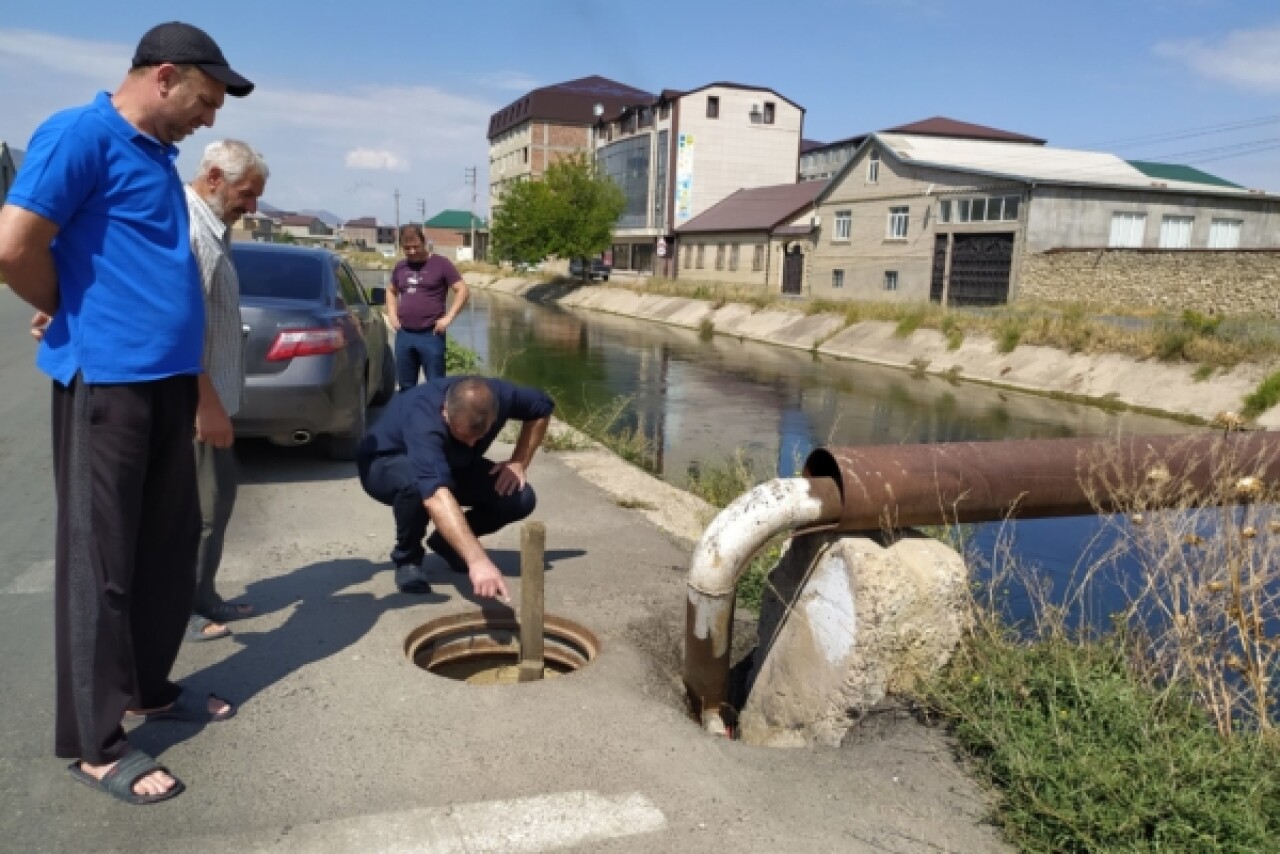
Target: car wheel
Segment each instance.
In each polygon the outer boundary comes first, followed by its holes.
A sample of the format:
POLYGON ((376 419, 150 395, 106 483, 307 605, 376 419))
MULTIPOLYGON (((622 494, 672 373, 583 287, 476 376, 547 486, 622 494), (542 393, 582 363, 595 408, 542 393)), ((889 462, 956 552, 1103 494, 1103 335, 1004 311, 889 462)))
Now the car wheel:
POLYGON ((384 350, 380 384, 376 393, 371 401, 371 405, 381 406, 389 402, 396 390, 397 384, 394 354, 391 347, 387 345, 384 350))
POLYGON ((362 376, 355 395, 358 402, 356 420, 352 433, 345 435, 332 435, 327 438, 325 451, 329 459, 337 461, 351 461, 356 458, 358 447, 367 427, 367 409, 365 405, 367 398, 367 384, 362 376))

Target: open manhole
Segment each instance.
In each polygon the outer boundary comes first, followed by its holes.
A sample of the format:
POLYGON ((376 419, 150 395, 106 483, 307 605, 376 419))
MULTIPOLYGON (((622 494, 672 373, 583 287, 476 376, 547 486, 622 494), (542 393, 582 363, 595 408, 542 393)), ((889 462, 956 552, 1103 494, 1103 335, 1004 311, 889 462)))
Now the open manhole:
MULTIPOLYGON (((405 653, 415 665, 435 675, 473 684, 513 684, 519 682, 520 642, 520 624, 514 615, 480 612, 447 616, 426 623, 411 631, 405 641, 405 653)), ((543 622, 544 678, 552 678, 571 673, 588 665, 599 653, 599 641, 590 630, 572 621, 546 614, 543 622)))

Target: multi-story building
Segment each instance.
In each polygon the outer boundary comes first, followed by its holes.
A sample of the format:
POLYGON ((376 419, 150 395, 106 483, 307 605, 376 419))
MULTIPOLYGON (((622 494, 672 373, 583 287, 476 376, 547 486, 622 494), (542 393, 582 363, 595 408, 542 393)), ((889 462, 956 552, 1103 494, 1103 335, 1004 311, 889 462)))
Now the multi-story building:
POLYGON ((489 202, 491 211, 500 206, 503 190, 514 182, 539 178, 550 164, 568 154, 591 151, 591 128, 597 116, 612 114, 626 104, 652 99, 651 94, 600 76, 590 76, 532 90, 491 116, 488 129, 489 153, 489 202))
POLYGON ((665 90, 659 97, 629 103, 613 114, 605 113, 595 127, 595 154, 602 171, 622 188, 627 203, 615 231, 612 259, 614 270, 631 270, 669 276, 675 274, 676 229, 740 189, 795 182, 805 109, 769 88, 718 82, 687 91, 665 90))

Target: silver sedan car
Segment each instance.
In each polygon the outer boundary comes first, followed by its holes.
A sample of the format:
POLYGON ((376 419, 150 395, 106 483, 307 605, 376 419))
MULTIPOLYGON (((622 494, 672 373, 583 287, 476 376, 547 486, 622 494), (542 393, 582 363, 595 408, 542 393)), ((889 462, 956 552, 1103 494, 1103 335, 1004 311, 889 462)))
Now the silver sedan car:
POLYGON ((240 282, 246 380, 242 407, 233 419, 237 437, 263 437, 282 445, 304 445, 321 438, 331 459, 352 459, 366 425, 366 408, 386 402, 396 390, 395 367, 387 327, 377 307, 385 302, 385 290, 376 287, 367 293, 347 263, 332 251, 287 245, 243 242, 232 244, 232 255, 240 282))

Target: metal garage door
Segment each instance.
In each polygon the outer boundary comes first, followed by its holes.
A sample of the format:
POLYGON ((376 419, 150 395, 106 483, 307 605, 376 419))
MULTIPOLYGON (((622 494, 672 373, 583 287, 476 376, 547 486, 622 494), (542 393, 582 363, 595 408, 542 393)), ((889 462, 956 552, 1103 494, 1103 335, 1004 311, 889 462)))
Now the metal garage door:
MULTIPOLYGON (((948 302, 952 306, 984 306, 1005 304, 1008 300, 1010 276, 1014 242, 1014 233, 954 234, 948 302)), ((946 261, 947 235, 938 235, 936 239, 930 297, 933 302, 941 302, 943 279, 946 261)))

